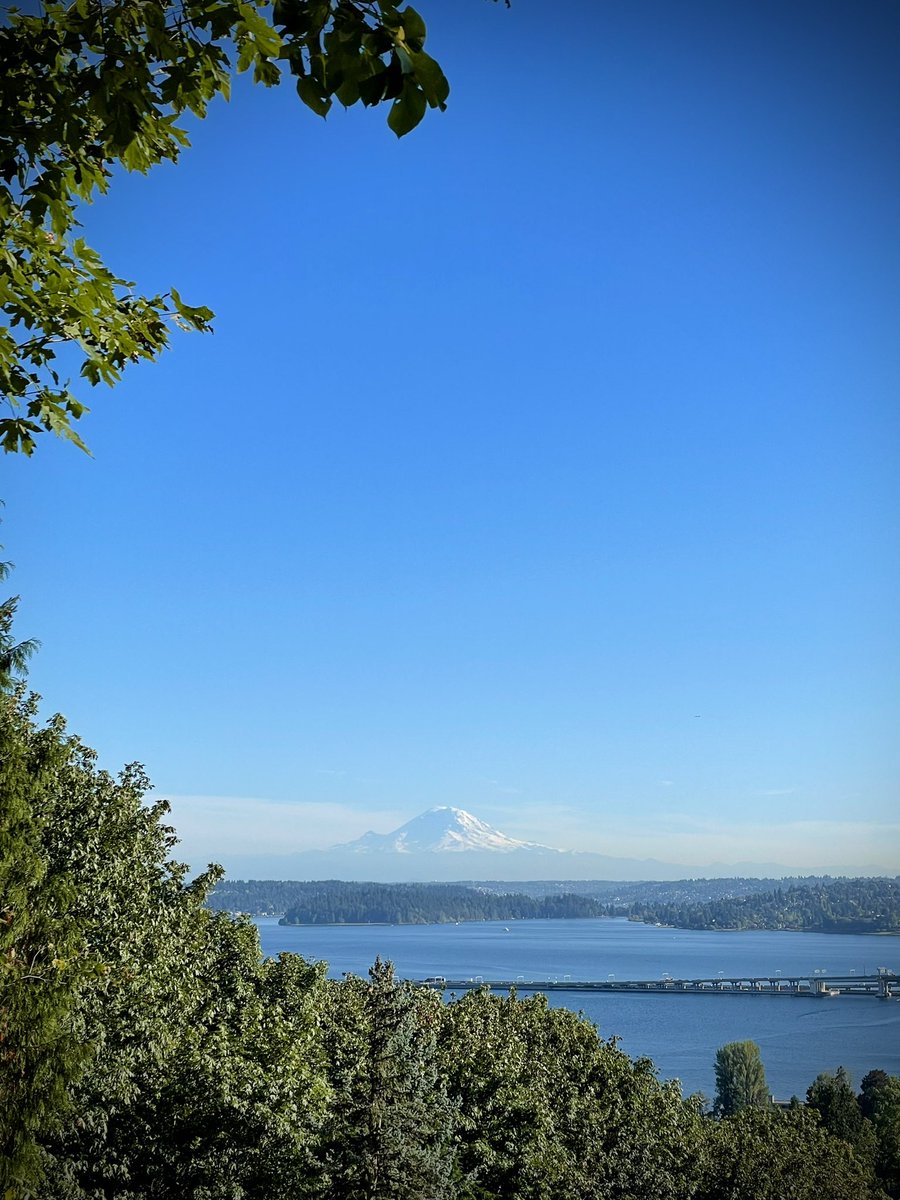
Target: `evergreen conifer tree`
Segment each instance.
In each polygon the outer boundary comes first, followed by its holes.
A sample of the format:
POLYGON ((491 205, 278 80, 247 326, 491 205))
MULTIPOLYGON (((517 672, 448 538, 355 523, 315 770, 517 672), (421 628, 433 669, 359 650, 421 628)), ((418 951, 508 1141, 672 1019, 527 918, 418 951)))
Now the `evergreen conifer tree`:
POLYGON ((436 1037, 442 1014, 440 998, 436 994, 395 978, 392 965, 377 958, 369 973, 369 983, 351 977, 337 987, 335 1016, 341 1028, 335 1032, 344 1049, 332 1047, 333 1061, 337 1067, 336 1102, 327 1136, 328 1199, 335 1200, 438 1200, 448 1196, 454 1167, 452 1109, 437 1068, 436 1037))
POLYGON ((71 1026, 79 982, 96 969, 72 914, 75 897, 70 874, 55 870, 45 843, 45 801, 54 788, 68 752, 55 723, 41 731, 34 723, 36 700, 0 690, 0 1196, 27 1194, 43 1179, 41 1139, 57 1128, 69 1105, 68 1088, 84 1067, 89 1054, 71 1026))

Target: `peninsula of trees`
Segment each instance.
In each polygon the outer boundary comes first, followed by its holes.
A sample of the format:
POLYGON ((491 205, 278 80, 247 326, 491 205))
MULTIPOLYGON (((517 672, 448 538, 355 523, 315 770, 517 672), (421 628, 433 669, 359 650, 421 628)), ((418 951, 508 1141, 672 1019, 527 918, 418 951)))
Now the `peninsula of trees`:
POLYGON ((600 905, 590 897, 569 894, 535 897, 514 893, 500 893, 462 884, 387 884, 331 880, 314 882, 274 883, 222 883, 215 890, 210 901, 216 908, 258 914, 262 912, 283 912, 281 924, 431 924, 483 920, 512 920, 546 918, 581 918, 601 915, 600 905))

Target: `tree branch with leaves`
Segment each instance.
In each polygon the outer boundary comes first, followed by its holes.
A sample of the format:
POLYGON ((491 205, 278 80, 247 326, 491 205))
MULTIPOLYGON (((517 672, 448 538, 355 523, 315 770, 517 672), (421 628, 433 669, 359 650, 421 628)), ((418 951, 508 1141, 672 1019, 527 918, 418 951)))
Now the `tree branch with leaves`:
POLYGON ((112 271, 78 233, 80 206, 107 192, 115 166, 144 173, 161 161, 175 162, 190 141, 179 120, 188 113, 202 119, 215 96, 228 98, 233 74, 251 71, 254 81, 270 87, 291 75, 302 103, 324 118, 335 100, 346 107, 387 105, 387 124, 399 138, 418 126, 428 108, 445 109, 450 87, 438 63, 425 51, 426 25, 415 9, 362 0, 278 0, 273 7, 261 0, 76 0, 71 5, 47 4, 39 16, 8 10, 0 34, 0 307, 7 321, 0 328, 0 444, 6 452, 34 453, 39 435, 48 431, 87 449, 75 425, 89 409, 73 388, 68 368, 89 386, 117 384, 129 364, 155 359, 167 348, 172 327, 209 332, 213 316, 210 308, 185 304, 174 286, 165 294, 142 296, 135 283, 112 271))

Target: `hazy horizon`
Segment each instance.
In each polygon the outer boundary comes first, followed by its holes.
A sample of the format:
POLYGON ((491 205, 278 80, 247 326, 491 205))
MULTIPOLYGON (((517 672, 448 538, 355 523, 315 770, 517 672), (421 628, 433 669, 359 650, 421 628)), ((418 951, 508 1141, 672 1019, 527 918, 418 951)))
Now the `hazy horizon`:
MULTIPOLYGON (((173 822, 183 839, 175 856, 189 861, 195 870, 214 860, 224 866, 230 878, 290 878, 290 869, 315 872, 301 876, 403 881, 403 871, 412 871, 409 881, 426 881, 435 870, 434 881, 482 878, 521 880, 543 878, 583 879, 588 878, 638 879, 731 876, 787 877, 797 875, 896 875, 899 870, 888 861, 845 858, 838 860, 800 861, 774 856, 740 854, 731 860, 716 858, 683 862, 669 852, 618 854, 613 850, 556 844, 536 838, 520 838, 563 853, 560 857, 541 857, 521 851, 445 851, 440 853, 392 855, 381 852, 360 853, 345 850, 345 845, 370 832, 393 833, 408 821, 409 817, 375 830, 367 827, 350 836, 346 813, 317 813, 311 824, 320 838, 329 819, 341 819, 346 836, 317 846, 304 845, 295 805, 267 806, 266 815, 248 828, 248 814, 253 815, 257 801, 221 798, 211 806, 207 797, 171 797, 173 822), (214 824, 219 833, 209 841, 207 830, 214 824), (642 863, 650 873, 632 873, 642 863), (596 875, 601 865, 614 874, 596 875), (204 847, 217 846, 217 853, 204 852, 204 847)), ((498 832, 518 838, 506 825, 498 832)), ((357 820, 371 820, 372 813, 358 815, 357 820)))

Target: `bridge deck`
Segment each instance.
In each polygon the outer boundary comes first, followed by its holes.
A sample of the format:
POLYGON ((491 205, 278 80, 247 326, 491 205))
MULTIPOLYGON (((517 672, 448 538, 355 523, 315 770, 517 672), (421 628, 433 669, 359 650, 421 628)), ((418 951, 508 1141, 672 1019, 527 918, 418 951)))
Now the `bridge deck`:
POLYGON ((745 976, 716 976, 693 979, 619 980, 573 980, 566 976, 546 979, 491 979, 478 976, 466 979, 432 977, 417 981, 420 985, 443 991, 456 992, 484 988, 499 991, 516 990, 522 992, 585 992, 665 994, 698 994, 783 995, 823 997, 842 995, 859 995, 892 998, 900 991, 900 980, 892 972, 869 975, 782 975, 753 977, 745 976))

